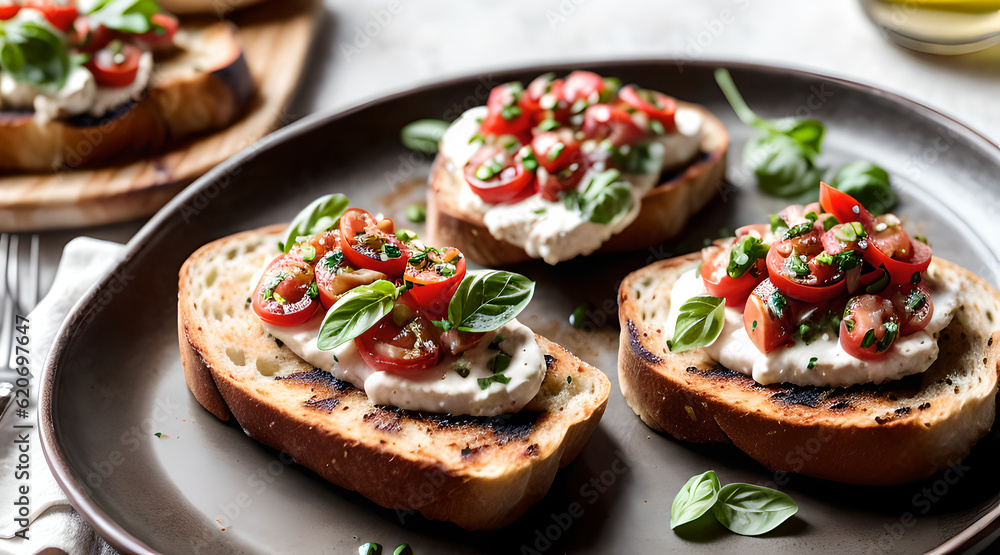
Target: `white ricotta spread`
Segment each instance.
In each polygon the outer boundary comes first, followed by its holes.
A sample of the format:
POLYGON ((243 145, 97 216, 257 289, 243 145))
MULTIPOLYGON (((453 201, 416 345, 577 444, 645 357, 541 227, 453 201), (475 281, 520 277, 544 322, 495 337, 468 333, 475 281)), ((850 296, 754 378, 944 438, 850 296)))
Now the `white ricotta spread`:
MULTIPOLYGON (((113 108, 129 101, 139 99, 148 85, 153 69, 153 56, 151 52, 144 52, 140 58, 136 79, 128 86, 119 88, 101 87, 97 85, 93 75, 86 67, 76 66, 72 68, 63 87, 57 90, 48 90, 15 80, 9 72, 0 72, 0 102, 4 109, 33 109, 36 118, 41 124, 62 117, 87 113, 98 118, 113 108)), ((44 17, 34 9, 26 8, 20 11, 17 17, 34 20, 44 17)))
MULTIPOLYGON (((523 248, 530 256, 541 258, 551 264, 594 252, 612 236, 621 231, 634 221, 640 210, 642 197, 658 183, 660 172, 648 174, 623 174, 622 179, 630 183, 633 205, 629 212, 608 224, 599 224, 585 220, 577 209, 567 208, 564 202, 550 202, 536 194, 515 204, 493 205, 486 203, 473 191, 464 178, 464 168, 482 144, 478 142, 470 143, 471 138, 480 132, 480 121, 487 114, 487 108, 482 106, 470 109, 451 125, 441 140, 440 151, 447 169, 460 184, 458 206, 462 211, 483 213, 485 224, 493 237, 523 248)), ((687 163, 698 154, 703 131, 703 117, 697 111, 681 108, 676 113, 677 132, 658 136, 650 141, 650 154, 653 159, 659 158, 661 171, 674 169, 687 163)), ((596 163, 585 174, 578 187, 581 193, 589 183, 592 177, 605 169, 604 164, 596 163)), ((585 151, 596 146, 585 141, 582 147, 585 151)))
MULTIPOLYGON (((831 331, 824 333, 807 345, 800 338, 792 345, 777 349, 767 354, 760 353, 748 336, 743 323, 742 308, 726 307, 724 327, 718 339, 704 350, 710 357, 729 369, 749 375, 760 384, 788 383, 806 385, 841 387, 872 382, 877 384, 926 371, 938 357, 937 334, 950 323, 957 306, 957 300, 962 284, 945 282, 939 275, 936 267, 933 263, 925 275, 925 282, 930 288, 933 305, 932 319, 923 330, 897 338, 888 356, 879 360, 867 361, 850 356, 840 347, 839 337, 831 331), (815 362, 809 367, 813 357, 815 362)), ((691 297, 708 294, 702 279, 693 268, 681 276, 672 288, 670 299, 670 310, 664 329, 665 336, 672 337, 681 305, 691 297)))
MULTIPOLYGON (((377 371, 365 363, 352 340, 331 351, 322 351, 317 346, 317 337, 325 314, 321 311, 312 319, 298 326, 277 326, 261 321, 265 330, 283 343, 305 361, 363 390, 373 403, 393 406, 410 410, 478 416, 491 416, 520 410, 537 394, 546 371, 545 359, 532 331, 515 319, 493 332, 487 333, 479 343, 459 358, 448 356, 433 368, 403 376, 377 371), (504 340, 497 347, 512 358, 503 374, 511 380, 506 384, 494 382, 484 389, 480 387, 478 379, 493 375, 487 364, 498 352, 488 346, 497 335, 504 340), (457 360, 468 362, 469 374, 464 378, 454 369, 457 360)), ((252 280, 253 288, 261 278, 262 268, 252 280)))

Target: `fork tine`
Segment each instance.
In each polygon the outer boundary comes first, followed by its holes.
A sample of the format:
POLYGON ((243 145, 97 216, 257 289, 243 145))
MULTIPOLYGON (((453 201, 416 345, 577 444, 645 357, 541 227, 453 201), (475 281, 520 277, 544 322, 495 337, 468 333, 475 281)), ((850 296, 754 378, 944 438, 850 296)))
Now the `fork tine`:
POLYGON ((29 261, 28 278, 26 282, 27 296, 27 304, 24 308, 24 315, 34 309, 38 302, 39 293, 40 265, 40 237, 37 233, 31 235, 29 261))
POLYGON ((9 375, 9 364, 13 341, 12 335, 13 329, 13 314, 15 309, 16 297, 12 294, 11 271, 11 265, 16 271, 16 263, 17 251, 13 250, 13 257, 11 251, 12 235, 3 233, 0 237, 0 257, 3 261, 4 292, 0 328, 0 356, 5 357, 0 365, 0 369, 5 369, 9 375))

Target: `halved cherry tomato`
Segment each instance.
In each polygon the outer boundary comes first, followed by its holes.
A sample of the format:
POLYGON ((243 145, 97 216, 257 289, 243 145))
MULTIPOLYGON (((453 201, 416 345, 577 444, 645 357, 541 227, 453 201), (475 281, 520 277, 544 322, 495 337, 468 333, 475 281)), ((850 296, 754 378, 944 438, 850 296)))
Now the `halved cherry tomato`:
POLYGON ((794 321, 792 303, 774 285, 768 278, 756 286, 746 301, 743 317, 745 329, 751 340, 760 352, 766 354, 793 341, 794 321))
POLYGON ((731 248, 724 248, 718 245, 713 245, 702 249, 701 277, 709 294, 716 297, 724 298, 727 306, 739 307, 746 305, 746 299, 757 285, 767 277, 767 271, 765 261, 760 259, 742 275, 737 278, 733 278, 726 272, 730 259, 731 248))
POLYGON ((564 98, 571 105, 579 99, 591 104, 596 104, 599 100, 600 95, 606 87, 606 84, 601 76, 593 72, 577 70, 570 73, 566 78, 565 85, 563 90, 564 98))
POLYGON ((559 200, 559 195, 562 191, 574 189, 578 186, 590 166, 590 162, 585 156, 579 156, 565 168, 555 173, 549 173, 539 169, 537 191, 543 199, 555 202, 559 200))
POLYGON ((350 208, 341 216, 339 231, 342 251, 351 267, 368 269, 383 273, 393 280, 400 278, 403 274, 410 251, 393 233, 394 227, 389 219, 378 221, 367 211, 357 208, 350 208))
POLYGON ((491 92, 487 101, 488 112, 482 123, 481 132, 487 135, 502 135, 506 134, 520 136, 526 134, 533 122, 533 114, 527 111, 521 101, 523 90, 522 85, 518 82, 504 84, 496 87, 491 92))
POLYGON ((160 12, 152 15, 150 20, 153 25, 153 29, 145 33, 134 35, 135 39, 140 41, 150 46, 151 48, 159 50, 166 49, 174 46, 173 39, 179 27, 179 21, 174 17, 168 14, 160 12))
POLYGON ((114 88, 126 87, 135 81, 138 71, 142 51, 134 45, 115 41, 121 47, 113 49, 109 46, 96 51, 86 65, 93 75, 98 85, 114 88))
POLYGON ((20 9, 20 6, 16 3, 11 2, 0 5, 0 20, 9 20, 16 16, 20 9))
POLYGON ((314 282, 314 274, 312 266, 305 262, 292 256, 286 254, 278 257, 268 266, 257 285, 253 296, 252 305, 254 311, 263 321, 280 326, 293 326, 306 322, 316 313, 321 305, 316 297, 310 294, 311 287, 314 282))
MULTIPOLYGON (((926 271, 932 260, 932 249, 926 244, 918 240, 911 240, 906 232, 899 226, 895 226, 895 231, 888 227, 889 235, 876 231, 869 232, 869 248, 864 249, 865 257, 875 267, 884 266, 890 274, 891 280, 891 285, 904 285, 919 282, 921 272, 926 271), (886 251, 892 252, 891 256, 886 251)), ((880 227, 877 223, 876 230, 880 227)))
POLYGON ((791 298, 808 303, 818 303, 841 294, 845 288, 845 280, 841 278, 832 283, 824 282, 820 278, 830 279, 830 276, 817 276, 812 273, 815 267, 810 267, 810 274, 800 277, 789 274, 785 267, 788 256, 801 256, 796 250, 787 255, 781 253, 780 243, 776 243, 769 251, 766 258, 769 278, 778 289, 785 295, 791 298))
POLYGON ((676 100, 660 92, 638 88, 633 85, 627 85, 620 90, 619 95, 621 100, 662 124, 665 131, 669 133, 676 130, 675 115, 677 107, 676 100))
POLYGON ((874 223, 874 217, 857 201, 849 195, 822 182, 820 186, 820 204, 825 212, 832 213, 841 224, 854 221, 861 222, 868 230, 874 223))
POLYGON ((899 332, 899 320, 892 302, 880 296, 867 294, 851 298, 846 306, 840 330, 840 344, 846 353, 856 358, 867 360, 875 360, 887 356, 899 332))
POLYGON ((628 112, 619 108, 604 104, 596 104, 588 107, 584 113, 584 121, 582 125, 582 131, 586 137, 597 141, 608 140, 616 146, 635 143, 644 135, 644 131, 637 125, 628 112))
POLYGON ((452 247, 442 249, 428 249, 424 252, 413 255, 408 260, 404 275, 405 281, 413 285, 409 292, 422 309, 435 316, 446 314, 450 300, 466 273, 466 259, 459 250, 452 247))
POLYGON ((555 131, 549 131, 536 134, 532 140, 531 145, 539 165, 552 174, 567 167, 572 163, 580 159, 580 143, 574 138, 572 130, 568 128, 561 128, 555 131))
POLYGON ((397 303, 392 312, 381 319, 378 323, 355 339, 356 346, 362 358, 368 365, 376 370, 403 375, 433 367, 439 362, 442 352, 438 345, 435 328, 428 318, 419 311, 412 308, 415 303, 404 294, 397 303))
POLYGON ((563 124, 567 123, 571 114, 571 105, 565 100, 564 93, 565 82, 561 79, 554 78, 554 74, 550 73, 541 76, 532 81, 521 98, 522 108, 533 114, 533 124, 537 124, 546 119, 551 119, 563 124))
POLYGON ((900 320, 900 328, 899 335, 904 336, 924 329, 930 321, 933 315, 933 304, 929 289, 923 282, 913 286, 895 286, 888 292, 883 294, 892 300, 894 309, 900 320))
POLYGON ((317 260, 314 267, 315 277, 320 301, 325 309, 331 308, 343 294, 356 287, 373 283, 379 280, 384 280, 388 277, 383 273, 367 269, 353 269, 347 264, 339 243, 317 260))
POLYGON ((472 190, 486 202, 492 204, 515 202, 533 193, 534 189, 530 187, 534 182, 536 173, 525 170, 520 152, 514 156, 504 149, 496 146, 484 146, 471 158, 464 171, 465 177, 472 190))
POLYGON ((26 0, 22 7, 35 9, 41 12, 46 19, 56 28, 64 32, 68 32, 79 15, 79 11, 75 3, 63 5, 49 0, 26 0))

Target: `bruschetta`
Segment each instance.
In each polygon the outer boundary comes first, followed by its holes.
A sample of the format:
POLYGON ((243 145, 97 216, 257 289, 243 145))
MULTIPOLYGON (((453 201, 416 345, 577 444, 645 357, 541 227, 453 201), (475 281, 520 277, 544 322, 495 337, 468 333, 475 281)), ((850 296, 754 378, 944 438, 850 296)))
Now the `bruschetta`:
POLYGON ((449 521, 468 529, 493 529, 509 524, 546 493, 557 470, 574 459, 595 429, 607 403, 611 384, 603 373, 522 325, 515 317, 531 298, 534 284, 522 276, 506 272, 467 270, 464 253, 454 248, 431 248, 392 222, 356 208, 346 209, 346 199, 338 195, 321 198, 287 226, 276 226, 240 233, 203 246, 186 261, 179 275, 178 332, 185 378, 196 399, 211 413, 224 420, 234 418, 248 435, 285 453, 333 483, 358 492, 387 508, 418 511, 428 518, 449 521))
POLYGON ((998 374, 1000 296, 990 284, 957 265, 934 255, 924 238, 909 235, 894 214, 874 217, 849 195, 823 184, 820 203, 788 207, 768 223, 741 227, 733 240, 723 240, 697 253, 654 263, 627 276, 619 291, 621 328, 619 379, 626 401, 647 425, 686 441, 732 443, 773 471, 792 472, 852 484, 891 485, 917 480, 959 463, 993 425, 998 374))
POLYGON ((589 253, 641 249, 678 234, 689 218, 713 198, 723 177, 729 137, 722 123, 703 107, 585 71, 575 71, 563 79, 547 73, 524 87, 519 83, 508 83, 492 89, 486 106, 472 108, 451 124, 441 140, 430 178, 427 212, 429 238, 440 243, 455 244, 481 265, 497 266, 537 258, 553 264, 589 253))
POLYGON ((256 92, 235 27, 225 22, 180 24, 176 18, 160 10, 155 2, 85 2, 65 4, 39 1, 0 6, 4 55, 0 61, 0 169, 10 171, 52 171, 123 162, 160 153, 192 135, 229 126, 242 115, 256 92))

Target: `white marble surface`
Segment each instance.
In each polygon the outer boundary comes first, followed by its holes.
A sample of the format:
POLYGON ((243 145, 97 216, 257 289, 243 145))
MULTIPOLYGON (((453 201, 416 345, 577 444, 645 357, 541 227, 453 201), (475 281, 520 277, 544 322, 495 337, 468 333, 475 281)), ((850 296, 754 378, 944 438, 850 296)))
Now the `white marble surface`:
POLYGON ((961 57, 939 57, 915 53, 894 45, 867 19, 857 1, 747 0, 511 0, 499 2, 424 0, 324 0, 328 13, 321 23, 320 42, 327 52, 321 73, 314 74, 296 110, 307 111, 343 107, 387 93, 447 77, 548 62, 632 58, 681 58, 744 61, 802 68, 870 84, 907 96, 961 121, 1000 144, 1000 47, 961 57))

